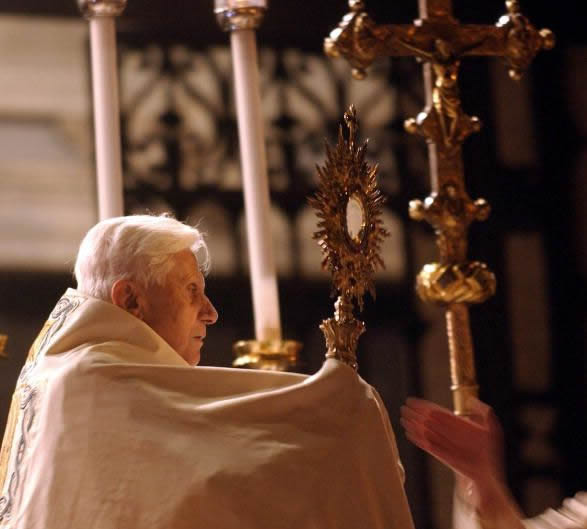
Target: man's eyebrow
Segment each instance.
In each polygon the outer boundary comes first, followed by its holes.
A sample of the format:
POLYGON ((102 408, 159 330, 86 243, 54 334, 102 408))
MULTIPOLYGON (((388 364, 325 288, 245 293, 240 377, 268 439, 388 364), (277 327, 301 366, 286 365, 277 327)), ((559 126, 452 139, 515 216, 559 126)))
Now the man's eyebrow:
POLYGON ((196 273, 192 271, 193 272, 189 272, 183 276, 183 281, 190 283, 196 283, 197 281, 197 275, 196 273))
POLYGON ((185 281, 190 284, 194 284, 199 288, 205 289, 205 279, 202 277, 201 287, 198 282, 198 274, 195 272, 191 272, 186 275, 185 280, 185 281))

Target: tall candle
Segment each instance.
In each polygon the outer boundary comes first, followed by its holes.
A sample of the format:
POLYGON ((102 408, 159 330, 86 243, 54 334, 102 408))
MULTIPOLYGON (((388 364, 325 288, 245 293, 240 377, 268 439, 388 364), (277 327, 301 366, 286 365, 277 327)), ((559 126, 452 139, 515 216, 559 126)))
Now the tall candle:
POLYGON ((90 35, 95 134, 96 166, 99 213, 100 220, 111 217, 123 215, 123 194, 119 106, 117 72, 115 23, 114 18, 107 16, 98 16, 90 20, 90 35))
POLYGON ((255 332, 257 340, 281 340, 281 331, 276 272, 273 258, 269 192, 263 124, 259 87, 259 80, 255 34, 253 29, 241 29, 231 31, 231 42, 242 171, 252 292, 255 324, 255 332))

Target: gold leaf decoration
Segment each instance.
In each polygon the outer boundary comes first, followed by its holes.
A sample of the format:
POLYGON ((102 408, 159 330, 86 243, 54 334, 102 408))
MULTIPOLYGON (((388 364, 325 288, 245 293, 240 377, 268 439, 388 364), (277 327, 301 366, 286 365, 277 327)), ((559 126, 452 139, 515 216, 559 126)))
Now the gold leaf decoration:
POLYGON ((309 203, 315 209, 319 219, 318 228, 314 235, 323 253, 322 267, 330 272, 333 278, 333 297, 338 293, 350 302, 354 300, 358 303, 359 309, 363 310, 363 296, 367 290, 375 299, 375 292, 373 276, 376 269, 385 267, 380 254, 382 241, 390 234, 383 226, 381 212, 385 199, 377 185, 377 166, 371 166, 366 161, 367 141, 357 147, 357 120, 355 108, 351 105, 349 109, 344 115, 344 120, 348 129, 348 140, 344 137, 342 124, 339 129, 337 145, 334 150, 326 143, 326 162, 323 167, 317 166, 319 186, 314 196, 309 198, 309 203), (360 229, 356 235, 352 235, 347 222, 347 209, 351 200, 359 204, 362 215, 362 221, 360 229))

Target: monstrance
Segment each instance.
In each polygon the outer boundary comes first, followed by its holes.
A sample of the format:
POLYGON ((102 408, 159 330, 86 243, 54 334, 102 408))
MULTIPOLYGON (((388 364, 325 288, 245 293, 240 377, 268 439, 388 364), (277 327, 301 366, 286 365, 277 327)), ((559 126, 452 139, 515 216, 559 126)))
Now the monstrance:
POLYGON ((364 323, 353 316, 355 304, 362 310, 364 293, 369 292, 375 299, 374 273, 377 268, 385 266, 380 255, 382 240, 389 234, 383 226, 381 208, 385 200, 377 185, 377 166, 371 166, 366 161, 367 140, 361 146, 357 145, 357 119, 355 109, 352 105, 343 117, 348 131, 348 140, 343 133, 343 126, 339 128, 338 142, 334 150, 326 143, 326 164, 318 167, 319 185, 317 192, 308 201, 319 217, 318 228, 313 237, 317 240, 323 254, 322 267, 332 274, 332 296, 337 295, 334 317, 325 320, 320 327, 325 336, 327 348, 326 358, 335 358, 357 370, 356 348, 358 339, 365 329, 364 323))

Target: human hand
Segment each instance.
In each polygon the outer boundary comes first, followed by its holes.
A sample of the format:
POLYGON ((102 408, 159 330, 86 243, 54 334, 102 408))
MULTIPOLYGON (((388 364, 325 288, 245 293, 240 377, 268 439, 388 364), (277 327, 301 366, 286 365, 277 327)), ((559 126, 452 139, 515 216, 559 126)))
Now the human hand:
POLYGON ((502 465, 502 455, 503 435, 498 422, 490 407, 475 398, 471 400, 471 413, 468 417, 457 416, 447 409, 425 400, 409 398, 401 410, 401 421, 409 440, 454 470, 457 478, 457 497, 484 520, 484 526, 514 529, 523 529, 520 511, 510 494, 505 483, 502 465))
POLYGON ((456 416, 449 410, 431 402, 419 399, 410 398, 401 409, 401 421, 409 440, 451 468, 461 477, 459 484, 464 487, 464 477, 474 482, 476 495, 495 494, 496 487, 503 488, 502 447, 502 433, 498 422, 491 408, 477 399, 471 401, 471 415, 466 417, 456 416))

